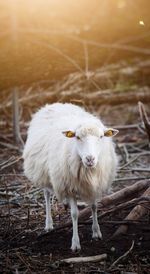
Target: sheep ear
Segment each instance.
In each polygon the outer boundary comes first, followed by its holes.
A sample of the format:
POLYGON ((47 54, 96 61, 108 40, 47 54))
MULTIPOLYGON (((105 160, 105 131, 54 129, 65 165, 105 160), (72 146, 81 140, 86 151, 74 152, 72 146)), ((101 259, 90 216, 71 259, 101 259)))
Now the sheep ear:
POLYGON ((104 136, 108 137, 112 137, 116 135, 119 131, 116 129, 111 128, 107 128, 106 130, 105 128, 104 135, 104 136))
POLYGON ((75 132, 69 131, 65 131, 63 132, 62 132, 66 137, 71 138, 75 137, 75 132))

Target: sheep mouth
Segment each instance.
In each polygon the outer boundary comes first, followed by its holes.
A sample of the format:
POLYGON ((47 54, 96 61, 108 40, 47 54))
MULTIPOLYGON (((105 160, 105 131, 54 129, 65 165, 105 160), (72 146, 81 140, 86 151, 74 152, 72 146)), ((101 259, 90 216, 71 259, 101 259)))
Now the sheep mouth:
POLYGON ((83 166, 88 169, 89 168, 90 169, 95 168, 97 164, 94 162, 87 162, 83 160, 82 159, 80 156, 80 168, 79 168, 80 170, 81 166, 83 166))
POLYGON ((95 168, 96 166, 96 164, 95 163, 91 163, 87 162, 89 163, 83 163, 86 168, 95 168))

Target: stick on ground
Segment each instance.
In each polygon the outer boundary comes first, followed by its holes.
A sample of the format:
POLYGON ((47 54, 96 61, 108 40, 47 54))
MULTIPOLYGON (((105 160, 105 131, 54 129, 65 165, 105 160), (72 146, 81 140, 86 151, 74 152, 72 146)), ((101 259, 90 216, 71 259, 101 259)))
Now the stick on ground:
MULTIPOLYGON (((104 197, 98 205, 98 210, 102 209, 103 207, 107 207, 111 205, 113 205, 124 202, 126 200, 128 200, 132 198, 132 197, 136 198, 136 197, 139 193, 143 191, 150 186, 150 179, 148 180, 143 180, 139 181, 136 183, 132 185, 122 189, 110 195, 104 197)), ((79 220, 81 220, 86 217, 86 218, 90 216, 91 214, 91 209, 88 207, 87 207, 80 212, 79 216, 79 220)))
POLYGON ((111 269, 112 268, 119 262, 123 259, 128 256, 128 255, 132 250, 134 246, 134 241, 133 239, 132 244, 129 250, 127 251, 121 256, 116 260, 114 261, 110 268, 111 269))
POLYGON ((100 255, 85 257, 74 257, 66 259, 61 260, 60 262, 71 264, 69 263, 78 263, 93 262, 98 262, 104 260, 108 259, 107 258, 107 254, 100 254, 100 255))
MULTIPOLYGON (((150 187, 150 179, 148 180, 143 180, 136 183, 128 187, 122 189, 108 196, 104 197, 98 205, 98 210, 100 210, 104 208, 105 207, 113 206, 116 204, 118 204, 130 199, 133 197, 135 197, 141 192, 150 187)), ((83 222, 84 220, 88 220, 88 219, 91 215, 91 208, 89 207, 87 207, 81 211, 79 215, 79 224, 83 222)), ((43 234, 39 235, 38 238, 41 238, 53 233, 56 231, 66 228, 70 227, 72 226, 72 222, 70 219, 69 221, 62 225, 60 225, 53 230, 43 234)))
POLYGON ((139 110, 141 119, 144 124, 146 133, 147 133, 149 141, 150 143, 150 122, 147 115, 144 105, 142 102, 138 102, 139 110))
MULTIPOLYGON (((144 205, 139 205, 135 206, 132 210, 127 216, 125 219, 126 220, 138 220, 144 215, 148 212, 148 208, 144 207, 144 205)), ((122 234, 126 233, 128 229, 128 225, 126 224, 122 225, 116 230, 117 231, 113 234, 112 238, 115 238, 122 234)), ((150 186, 144 193, 141 197, 150 197, 150 186)))

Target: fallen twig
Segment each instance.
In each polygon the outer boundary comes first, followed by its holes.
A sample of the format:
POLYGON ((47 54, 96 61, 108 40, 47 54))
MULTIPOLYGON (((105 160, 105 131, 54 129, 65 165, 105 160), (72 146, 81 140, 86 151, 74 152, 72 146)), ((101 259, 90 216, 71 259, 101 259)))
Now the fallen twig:
POLYGON ((0 141, 0 145, 1 145, 9 149, 11 149, 19 151, 19 148, 16 146, 9 143, 1 142, 0 141))
POLYGON ((113 181, 116 182, 122 181, 126 181, 137 180, 135 181, 139 180, 150 179, 150 178, 145 176, 141 177, 137 176, 139 177, 125 177, 117 178, 113 181))
MULTIPOLYGON (((140 181, 132 185, 118 191, 110 195, 104 197, 98 205, 98 211, 110 206, 111 205, 115 205, 119 203, 121 203, 125 200, 129 199, 134 196, 135 198, 135 192, 137 196, 138 194, 138 193, 143 191, 149 187, 150 185, 150 180, 142 180, 144 181, 140 181)), ((87 207, 80 211, 79 216, 79 223, 82 223, 85 219, 87 220, 91 215, 91 208, 89 207, 87 207)), ((57 230, 57 231, 62 229, 67 228, 72 226, 72 223, 70 219, 69 221, 62 225, 60 225, 53 230, 43 234, 39 235, 38 238, 41 238, 47 235, 52 233, 57 230)))
POLYGON ((134 243, 135 243, 133 239, 131 246, 129 250, 125 252, 125 253, 116 260, 114 261, 112 265, 111 265, 109 269, 113 268, 117 263, 118 265, 118 261, 119 262, 123 259, 128 256, 128 254, 132 251, 134 247, 134 243))
POLYGON ((9 162, 1 167, 0 169, 2 170, 6 168, 11 166, 12 165, 16 163, 22 159, 22 155, 21 157, 17 157, 17 159, 13 160, 15 161, 9 162))
POLYGON ((124 130, 135 129, 139 127, 139 124, 129 124, 127 125, 115 125, 111 126, 119 130, 124 130))
POLYGON ((141 156, 148 155, 146 154, 150 154, 150 152, 149 151, 145 151, 145 152, 140 153, 130 160, 125 164, 118 169, 122 169, 126 167, 135 161, 141 156))
POLYGON ((75 263, 79 263, 94 262, 98 262, 104 260, 108 259, 107 258, 107 254, 100 254, 100 255, 85 257, 74 257, 60 260, 61 263, 69 263, 67 264, 75 263))
POLYGON ((135 205, 144 203, 149 202, 150 202, 150 198, 148 197, 142 197, 144 196, 141 197, 132 199, 132 200, 122 203, 118 205, 116 205, 113 207, 109 209, 105 212, 99 215, 98 218, 100 218, 100 219, 105 216, 113 212, 115 212, 119 210, 135 206, 135 205))
MULTIPOLYGON (((149 209, 142 205, 137 205, 137 207, 136 205, 130 213, 129 213, 125 219, 126 220, 137 220, 141 218, 142 216, 146 214, 148 210, 149 209)), ((113 235, 112 238, 116 238, 117 237, 121 234, 123 234, 127 232, 128 227, 127 223, 126 225, 121 225, 116 231, 113 235)), ((144 193, 141 197, 149 197, 150 195, 150 186, 144 193)))
MULTIPOLYGON (((139 192, 143 191, 150 186, 150 180, 141 180, 143 181, 138 181, 138 182, 132 185, 122 189, 110 195, 106 196, 102 199, 100 203, 98 203, 98 210, 100 210, 104 207, 107 207, 111 205, 114 205, 121 202, 121 203, 127 199, 130 199, 134 194, 134 198, 136 193, 137 196, 139 192)), ((91 209, 88 207, 87 207, 80 212, 79 216, 79 220, 89 217, 91 214, 91 209)))
POLYGON ((127 172, 131 171, 144 172, 150 172, 150 168, 143 168, 139 167, 141 168, 134 168, 126 169, 126 168, 121 170, 121 173, 123 171, 127 172))
MULTIPOLYGON (((36 94, 19 98, 18 102, 23 105, 28 104, 31 102, 36 102, 36 106, 37 105, 42 101, 42 103, 49 101, 49 103, 53 103, 59 100, 60 101, 65 102, 69 102, 73 99, 78 101, 83 100, 85 105, 92 105, 96 106, 103 105, 118 105, 126 103, 134 104, 139 101, 141 101, 146 102, 150 100, 150 91, 148 87, 139 88, 139 90, 135 92, 136 91, 129 91, 125 93, 119 92, 117 92, 105 93, 98 89, 96 92, 85 93, 81 92, 83 88, 79 87, 78 86, 78 91, 73 94, 72 90, 59 92, 59 94, 56 90, 55 92, 50 91, 42 93, 40 92, 36 92, 36 94)), ((12 102, 10 101, 5 104, 0 105, 0 110, 3 110, 12 106, 12 102)), ((84 70, 82 74, 85 74, 84 70)))
POLYGON ((18 252, 16 252, 17 257, 20 259, 23 264, 27 267, 28 273, 32 273, 31 268, 30 270, 30 266, 28 262, 26 262, 26 259, 22 256, 24 255, 22 255, 18 252))
POLYGON ((148 136, 149 141, 150 143, 150 122, 147 115, 144 105, 142 102, 138 102, 139 110, 142 122, 144 123, 145 129, 148 136))
POLYGON ((128 162, 129 160, 129 155, 126 145, 124 143, 123 147, 125 158, 125 162, 128 162))
POLYGON ((1 163, 0 162, 0 167, 6 164, 12 160, 14 160, 14 156, 11 156, 10 158, 1 163))

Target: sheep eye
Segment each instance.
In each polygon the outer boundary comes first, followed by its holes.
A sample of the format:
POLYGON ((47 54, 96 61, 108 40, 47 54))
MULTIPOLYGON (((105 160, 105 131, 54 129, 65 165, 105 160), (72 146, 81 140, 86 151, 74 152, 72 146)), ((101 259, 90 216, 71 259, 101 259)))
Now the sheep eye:
POLYGON ((104 136, 100 136, 100 139, 104 138, 102 137, 104 136))
POLYGON ((80 137, 78 136, 75 137, 79 140, 80 140, 80 137))

